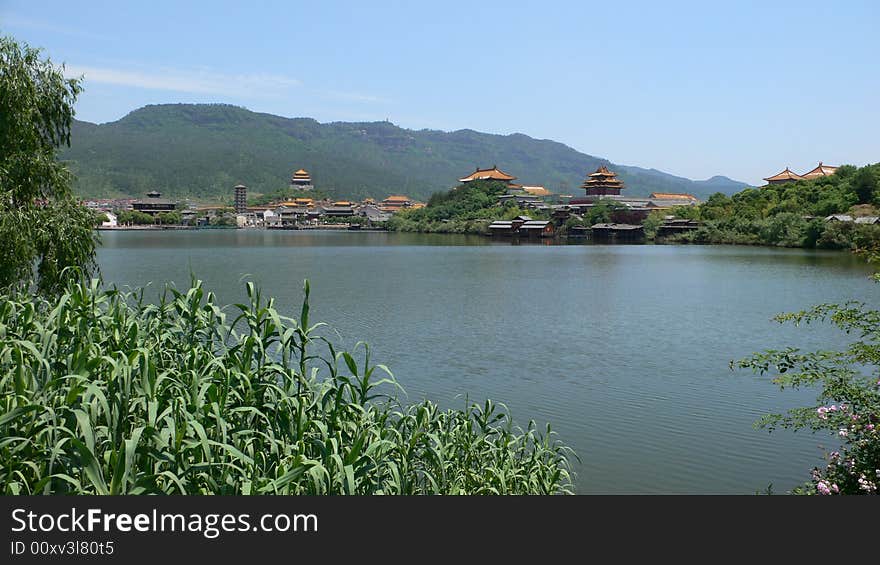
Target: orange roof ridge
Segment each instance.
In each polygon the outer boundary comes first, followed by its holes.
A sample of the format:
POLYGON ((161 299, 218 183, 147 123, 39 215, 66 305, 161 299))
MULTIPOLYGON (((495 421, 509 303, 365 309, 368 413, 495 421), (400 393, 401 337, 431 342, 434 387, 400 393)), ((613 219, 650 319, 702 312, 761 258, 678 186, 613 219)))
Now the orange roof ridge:
POLYGON ((763 179, 767 181, 778 180, 804 180, 804 177, 795 173, 787 166, 784 170, 777 174, 763 179))
POLYGON ((459 182, 469 182, 475 180, 498 180, 509 181, 514 180, 517 178, 499 169, 496 164, 492 168, 484 169, 477 168, 473 173, 463 178, 459 179, 459 182))
POLYGON ((656 192, 652 192, 649 198, 660 199, 697 199, 697 197, 689 193, 674 193, 656 192))

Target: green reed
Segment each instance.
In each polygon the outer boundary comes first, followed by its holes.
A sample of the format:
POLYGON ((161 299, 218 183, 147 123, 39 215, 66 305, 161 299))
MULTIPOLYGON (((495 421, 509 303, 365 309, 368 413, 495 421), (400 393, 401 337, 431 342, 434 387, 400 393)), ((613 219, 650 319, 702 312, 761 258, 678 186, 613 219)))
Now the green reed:
POLYGON ((322 324, 310 325, 308 282, 299 319, 282 316, 251 282, 247 284, 248 303, 222 308, 198 280, 185 293, 167 287, 156 304, 145 301, 143 291, 125 293, 94 282, 71 284, 57 300, 21 294, 0 296, 0 473, 5 494, 552 494, 572 492, 571 451, 555 439, 549 427, 540 432, 532 421, 525 429, 515 427, 507 410, 489 401, 481 404, 468 403, 464 410, 443 410, 430 401, 405 406, 396 399, 396 382, 384 366, 372 364, 368 345, 358 343, 353 352, 339 351, 318 331, 322 324))

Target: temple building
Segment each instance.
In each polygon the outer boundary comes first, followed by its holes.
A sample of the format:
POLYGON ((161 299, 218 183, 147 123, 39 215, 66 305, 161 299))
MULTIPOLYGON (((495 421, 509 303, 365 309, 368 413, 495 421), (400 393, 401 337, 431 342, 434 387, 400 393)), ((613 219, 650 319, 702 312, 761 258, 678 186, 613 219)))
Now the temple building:
POLYGON ((171 212, 176 209, 176 202, 161 198, 161 193, 155 191, 147 192, 147 199, 137 200, 132 203, 132 208, 137 211, 149 214, 154 216, 160 213, 171 212))
POLYGON ((380 210, 386 212, 396 212, 403 208, 410 208, 414 203, 408 196, 400 195, 390 195, 381 202, 380 210))
POLYGON ((310 176, 309 172, 303 169, 299 169, 293 173, 290 183, 291 188, 302 190, 311 190, 314 188, 311 176, 310 176))
POLYGON ((810 180, 826 176, 830 176, 834 174, 838 167, 825 165, 820 161, 817 167, 810 171, 802 175, 803 178, 810 180))
POLYGON ((768 185, 781 184, 806 179, 802 176, 795 173, 786 167, 783 171, 775 175, 762 179, 767 181, 768 185))
POLYGON ((475 171, 466 177, 458 179, 460 183, 466 183, 478 180, 492 180, 505 182, 510 187, 520 188, 520 186, 512 184, 512 180, 516 180, 516 177, 504 172, 497 168, 497 165, 493 165, 492 169, 481 169, 477 166, 475 171))
POLYGON ((616 178, 616 173, 610 171, 603 165, 594 172, 588 175, 581 187, 585 189, 587 196, 595 196, 620 195, 620 191, 624 188, 624 183, 616 178))

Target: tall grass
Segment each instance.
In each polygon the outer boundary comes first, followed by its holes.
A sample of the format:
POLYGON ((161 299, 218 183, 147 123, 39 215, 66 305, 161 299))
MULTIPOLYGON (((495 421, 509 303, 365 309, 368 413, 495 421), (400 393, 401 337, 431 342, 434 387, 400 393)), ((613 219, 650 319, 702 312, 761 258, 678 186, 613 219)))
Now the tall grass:
POLYGON ((489 401, 460 410, 442 410, 430 401, 404 406, 395 397, 396 386, 385 366, 372 364, 368 346, 358 343, 355 354, 338 350, 319 333, 321 324, 309 325, 309 283, 298 319, 282 316, 251 282, 247 284, 248 303, 222 308, 199 281, 183 293, 167 287, 157 304, 146 302, 143 291, 125 293, 92 283, 71 283, 56 301, 22 294, 0 296, 0 472, 5 494, 318 494, 527 493, 571 493, 570 450, 554 439, 549 427, 540 433, 531 421, 525 429, 515 428, 507 411, 489 401))

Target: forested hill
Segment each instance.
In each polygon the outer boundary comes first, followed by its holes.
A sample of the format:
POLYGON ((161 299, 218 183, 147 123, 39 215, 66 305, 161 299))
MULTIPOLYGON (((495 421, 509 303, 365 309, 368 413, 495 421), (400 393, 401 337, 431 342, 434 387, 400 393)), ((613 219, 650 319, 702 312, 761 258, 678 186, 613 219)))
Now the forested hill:
POLYGON ((467 130, 451 132, 403 129, 388 122, 356 123, 335 122, 323 124, 309 118, 285 118, 228 105, 169 104, 145 106, 117 121, 100 125, 77 121, 73 126, 71 146, 61 154, 77 175, 77 193, 90 197, 139 196, 152 189, 173 197, 230 198, 233 185, 244 182, 253 192, 271 192, 286 186, 292 171, 303 167, 312 173, 316 187, 329 194, 357 198, 402 193, 421 199, 453 186, 476 167, 497 167, 518 177, 522 184, 542 185, 555 192, 578 194, 585 174, 604 164, 612 167, 627 184, 626 195, 643 196, 653 191, 693 193, 702 199, 718 191, 730 194, 746 186, 723 176, 696 182, 655 170, 614 164, 603 159, 585 154, 555 141, 534 139, 522 134, 496 135, 467 130))

